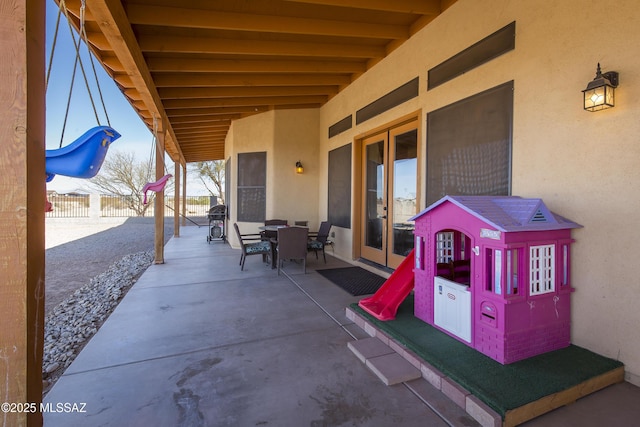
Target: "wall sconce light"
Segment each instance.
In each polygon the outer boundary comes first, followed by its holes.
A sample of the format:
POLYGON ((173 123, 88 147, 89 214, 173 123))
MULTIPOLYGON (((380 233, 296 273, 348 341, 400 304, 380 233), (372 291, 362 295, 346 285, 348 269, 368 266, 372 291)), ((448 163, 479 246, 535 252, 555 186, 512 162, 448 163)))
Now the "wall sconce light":
POLYGON ((601 72, 600 63, 598 63, 595 79, 588 83, 586 89, 582 91, 584 96, 584 109, 592 112, 614 107, 614 99, 615 89, 619 83, 619 73, 614 71, 603 73, 601 72))
POLYGON ((299 161, 297 161, 296 164, 296 172, 297 174, 301 174, 305 171, 304 170, 302 163, 299 161))

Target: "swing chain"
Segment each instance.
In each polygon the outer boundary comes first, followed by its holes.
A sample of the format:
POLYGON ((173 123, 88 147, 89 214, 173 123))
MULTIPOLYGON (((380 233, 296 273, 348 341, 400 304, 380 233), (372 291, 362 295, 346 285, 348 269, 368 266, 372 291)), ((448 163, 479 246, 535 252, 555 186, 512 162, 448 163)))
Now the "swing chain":
MULTIPOLYGON (((81 25, 81 33, 83 36, 92 68, 96 83, 96 85, 100 98, 103 109, 108 125, 111 126, 109 117, 107 111, 97 73, 93 56, 89 48, 89 43, 85 25, 85 20, 86 0, 82 0, 81 3, 80 15, 81 25)), ((95 105, 94 108, 95 111, 95 105)))
POLYGON ((80 15, 80 26, 79 37, 77 43, 69 15, 65 0, 60 0, 58 15, 49 63, 45 85, 47 89, 53 62, 54 53, 58 34, 59 24, 61 13, 64 13, 68 23, 72 41, 76 52, 70 87, 61 134, 59 147, 62 147, 65 131, 69 113, 75 78, 78 64, 81 70, 97 123, 100 125, 100 121, 88 80, 80 54, 80 42, 84 40, 90 59, 101 101, 108 125, 110 126, 110 122, 98 78, 97 73, 91 52, 85 26, 85 20, 86 0, 81 0, 80 15))

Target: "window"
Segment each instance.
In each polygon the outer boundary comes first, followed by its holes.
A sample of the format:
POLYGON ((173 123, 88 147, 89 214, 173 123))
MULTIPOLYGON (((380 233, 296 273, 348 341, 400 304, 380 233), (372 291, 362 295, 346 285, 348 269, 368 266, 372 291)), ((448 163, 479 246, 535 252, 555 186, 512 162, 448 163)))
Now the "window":
POLYGON ((237 193, 237 220, 247 222, 264 222, 266 214, 266 152, 257 152, 253 153, 239 153, 237 169, 238 176, 237 193))
POLYGON ((569 244, 562 244, 562 281, 561 286, 569 286, 569 244))
POLYGON ((513 100, 513 82, 509 82, 431 112, 427 116, 427 128, 426 206, 430 205, 446 195, 510 195, 513 100))
POLYGON ((494 268, 495 266, 494 273, 494 288, 495 294, 500 295, 502 294, 502 251, 497 249, 494 252, 494 261, 495 259, 494 268))
POLYGON ((510 249, 506 251, 506 295, 518 295, 519 274, 520 270, 519 261, 521 257, 520 253, 522 249, 510 249))
POLYGON ((485 288, 487 291, 492 292, 493 290, 494 272, 493 267, 494 269, 493 258, 493 249, 487 247, 485 250, 485 263, 486 261, 485 270, 486 275, 485 288))
POLYGON ((454 247, 454 232, 440 232, 436 234, 436 249, 437 263, 448 263, 453 261, 454 247))
POLYGON ((532 246, 530 249, 530 295, 539 295, 555 291, 555 245, 542 245, 540 246, 532 246))

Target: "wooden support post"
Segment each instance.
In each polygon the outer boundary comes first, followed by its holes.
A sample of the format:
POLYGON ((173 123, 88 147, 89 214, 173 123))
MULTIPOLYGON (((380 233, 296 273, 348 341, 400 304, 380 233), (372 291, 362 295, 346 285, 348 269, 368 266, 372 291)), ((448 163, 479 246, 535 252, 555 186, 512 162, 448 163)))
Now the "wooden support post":
POLYGON ((186 224, 186 211, 187 213, 186 207, 187 199, 186 201, 187 193, 187 172, 186 165, 187 164, 183 165, 184 171, 183 189, 182 193, 183 195, 182 206, 182 210, 185 214, 182 219, 182 225, 185 226, 186 224))
MULTIPOLYGON (((155 255, 154 264, 164 264, 164 189, 163 189, 155 193, 154 213, 155 223, 155 242, 154 240, 155 255)), ((158 180, 164 176, 165 172, 164 154, 165 152, 165 136, 164 125, 158 132, 156 146, 156 180, 158 180)))
POLYGON ((1 426, 41 426, 43 421, 39 411, 42 400, 42 364, 44 332, 45 256, 44 227, 45 193, 45 89, 44 84, 45 60, 45 2, 19 0, 0 0, 0 112, 0 169, 2 173, 0 186, 0 403, 33 404, 38 408, 36 412, 1 411, 0 417, 1 426))
POLYGON ((174 175, 175 179, 174 196, 174 207, 173 205, 174 213, 174 237, 180 237, 180 214, 181 210, 180 203, 180 195, 181 170, 181 166, 178 160, 175 164, 174 175))

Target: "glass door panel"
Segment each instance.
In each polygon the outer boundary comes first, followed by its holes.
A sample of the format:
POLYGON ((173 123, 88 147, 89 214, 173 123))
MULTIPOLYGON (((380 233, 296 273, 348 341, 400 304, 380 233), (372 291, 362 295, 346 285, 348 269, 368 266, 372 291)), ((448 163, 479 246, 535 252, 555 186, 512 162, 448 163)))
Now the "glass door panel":
POLYGON ((364 163, 363 167, 364 177, 364 198, 363 202, 364 212, 364 222, 362 255, 366 258, 386 266, 386 223, 387 217, 386 212, 387 208, 386 181, 386 155, 387 139, 385 135, 364 140, 364 163))
POLYGON ((418 175, 419 151, 418 121, 411 121, 362 140, 362 189, 361 257, 376 263, 396 269, 414 247, 414 223, 408 219, 417 214, 420 190, 418 175))
POLYGON ((414 247, 414 234, 415 224, 408 219, 417 214, 418 204, 418 182, 417 178, 418 168, 418 140, 416 123, 390 130, 390 138, 391 142, 390 155, 393 160, 391 167, 392 169, 390 185, 391 191, 390 198, 392 202, 389 207, 389 216, 392 220, 390 224, 388 237, 389 245, 388 265, 395 269, 414 247))

